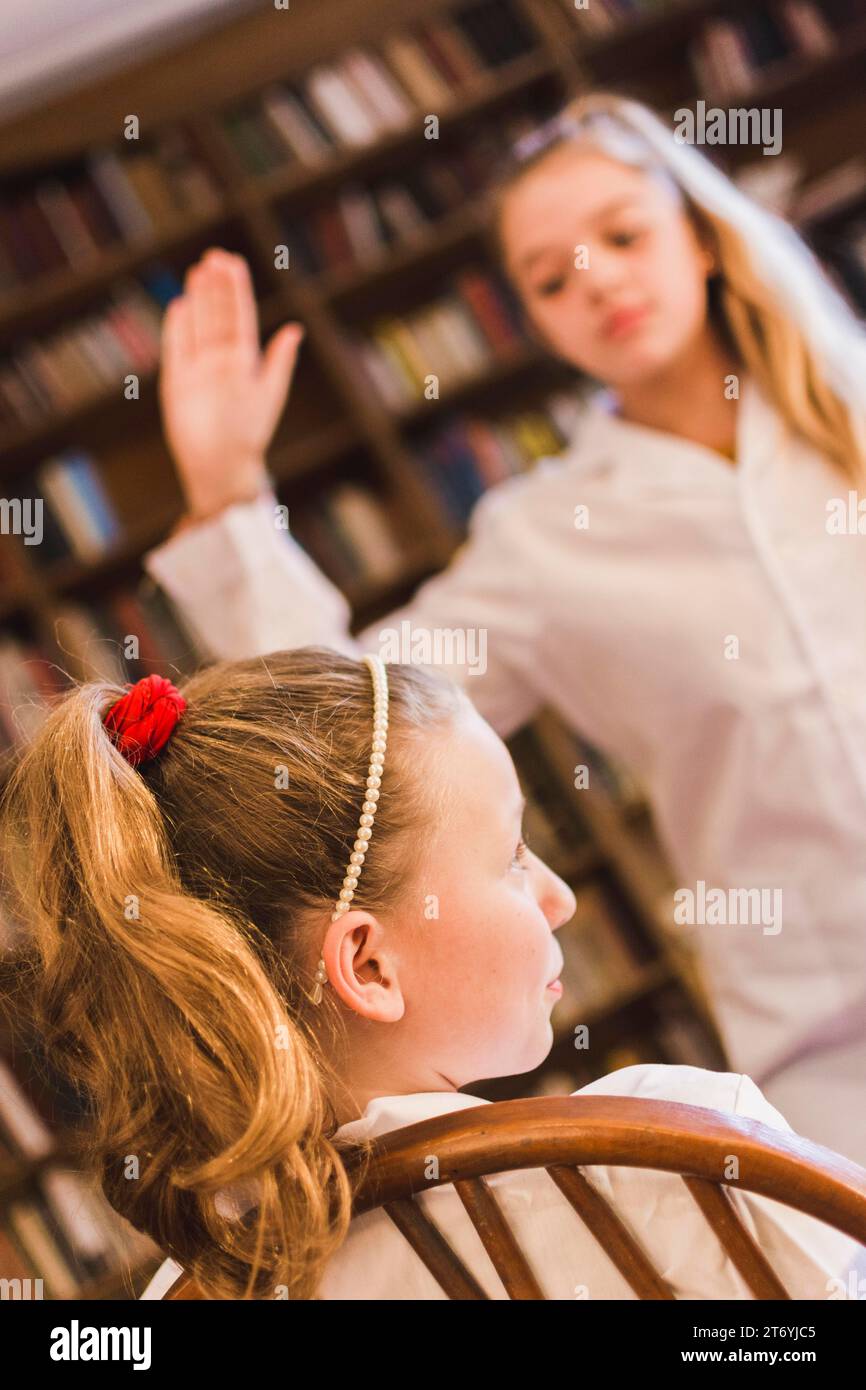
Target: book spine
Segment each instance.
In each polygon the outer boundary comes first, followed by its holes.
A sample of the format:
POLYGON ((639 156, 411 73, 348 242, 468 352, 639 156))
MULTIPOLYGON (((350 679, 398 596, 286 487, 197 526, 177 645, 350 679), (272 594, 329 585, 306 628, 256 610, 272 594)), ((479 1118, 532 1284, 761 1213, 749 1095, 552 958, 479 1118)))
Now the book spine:
POLYGON ((88 161, 89 170, 94 182, 108 205, 126 240, 133 242, 149 240, 153 235, 155 225, 125 171, 123 161, 110 151, 91 154, 88 161))

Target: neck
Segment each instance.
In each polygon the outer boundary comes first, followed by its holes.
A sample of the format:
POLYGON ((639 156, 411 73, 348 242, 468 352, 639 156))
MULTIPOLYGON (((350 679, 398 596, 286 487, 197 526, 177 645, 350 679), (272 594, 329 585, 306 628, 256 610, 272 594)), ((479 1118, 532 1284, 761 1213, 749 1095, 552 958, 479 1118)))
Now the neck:
POLYGON ((736 401, 727 389, 726 377, 741 374, 743 369, 736 356, 722 344, 714 332, 709 330, 676 359, 651 376, 635 383, 613 388, 619 403, 619 414, 623 419, 673 434, 721 452, 729 452, 734 448, 736 437, 736 401))
POLYGON ((341 1039, 330 1038, 327 1051, 330 1073, 328 1091, 338 1125, 360 1118, 370 1101, 380 1096, 403 1095, 435 1091, 456 1091, 462 1082, 455 1082, 433 1067, 415 1063, 393 1048, 390 1028, 380 1040, 369 1028, 356 1030, 350 1020, 341 1039))

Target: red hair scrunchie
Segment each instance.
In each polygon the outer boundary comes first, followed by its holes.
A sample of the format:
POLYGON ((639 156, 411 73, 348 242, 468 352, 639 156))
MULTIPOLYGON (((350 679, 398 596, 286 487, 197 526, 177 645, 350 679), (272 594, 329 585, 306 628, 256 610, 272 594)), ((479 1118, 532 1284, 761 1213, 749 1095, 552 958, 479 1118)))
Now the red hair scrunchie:
POLYGON ((112 705, 104 717, 103 723, 119 750, 132 766, 136 767, 155 758, 167 742, 187 705, 186 701, 171 681, 157 674, 152 674, 142 678, 128 689, 126 693, 112 705))

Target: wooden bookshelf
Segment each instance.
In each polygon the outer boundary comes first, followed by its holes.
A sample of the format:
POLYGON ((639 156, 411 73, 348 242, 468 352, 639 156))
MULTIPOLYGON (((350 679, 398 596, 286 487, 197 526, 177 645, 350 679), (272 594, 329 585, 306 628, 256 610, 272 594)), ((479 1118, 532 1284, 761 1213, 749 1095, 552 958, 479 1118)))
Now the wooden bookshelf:
MULTIPOLYGON (((231 23, 0 126, 0 173, 11 189, 78 164, 93 149, 123 150, 122 122, 131 111, 139 117, 143 145, 180 131, 214 183, 213 206, 165 221, 146 239, 109 245, 87 266, 57 269, 0 293, 0 360, 14 348, 78 321, 117 286, 161 263, 178 277, 211 244, 241 251, 251 263, 264 337, 285 320, 301 320, 306 329, 295 386, 268 460, 280 501, 312 508, 339 481, 360 481, 380 497, 405 554, 395 581, 346 584, 356 632, 409 599, 419 583, 446 565, 466 532, 434 494, 415 454, 418 432, 455 413, 497 414, 506 401, 537 402, 575 382, 574 373, 522 342, 435 399, 390 410, 369 388, 350 349, 352 334, 370 322, 378 305, 424 304, 456 268, 486 262, 484 189, 405 242, 385 249, 374 261, 306 273, 276 269, 273 250, 284 242, 284 217, 326 201, 350 181, 365 186, 403 172, 430 154, 421 116, 366 147, 337 149, 313 168, 291 163, 256 176, 245 166, 224 127, 223 116, 279 81, 294 81, 351 45, 373 43, 392 30, 470 7, 452 0, 295 0, 287 13, 265 3, 231 23)), ((620 799, 602 786, 577 792, 571 779, 580 744, 547 712, 509 743, 526 786, 545 768, 534 794, 556 819, 550 860, 578 894, 591 884, 604 883, 641 956, 637 971, 581 1018, 598 1040, 588 1057, 577 1056, 567 1030, 538 1074, 472 1087, 492 1099, 558 1084, 567 1090, 630 1059, 695 1060, 661 1040, 666 1017, 684 1018, 709 1065, 725 1063, 698 971, 665 929, 661 907, 667 870, 645 803, 620 799)), ((47 456, 70 443, 94 451, 126 523, 120 542, 92 562, 69 556, 43 567, 20 542, 6 545, 0 587, 0 628, 32 639, 52 662, 69 666, 55 629, 66 601, 88 604, 127 585, 149 594, 140 560, 181 515, 182 499, 160 431, 155 371, 142 374, 139 400, 125 401, 109 388, 64 413, 21 426, 0 439, 0 490, 11 494, 47 456)), ((752 8, 742 0, 684 0, 653 8, 607 35, 590 35, 563 0, 512 0, 532 42, 528 51, 467 81, 438 111, 443 149, 499 128, 517 112, 532 120, 556 110, 568 97, 596 83, 646 99, 668 113, 700 96, 688 51, 710 19, 739 17, 752 8)), ((866 91, 858 80, 866 53, 866 29, 858 25, 835 54, 783 61, 735 105, 772 104, 784 108, 786 150, 795 150, 809 179, 862 152, 866 91)), ((131 1276, 111 1275, 82 1290, 81 1297, 128 1297, 153 1269, 147 1259, 131 1276)), ((26 1165, 0 1172, 0 1198, 39 1175, 26 1165)), ((717 147, 708 153, 733 169, 749 152, 717 147)), ((815 223, 841 234, 840 212, 815 223)), ((14 757, 14 749, 0 754, 0 779, 14 757)), ((843 216, 863 210, 855 198, 843 216)))

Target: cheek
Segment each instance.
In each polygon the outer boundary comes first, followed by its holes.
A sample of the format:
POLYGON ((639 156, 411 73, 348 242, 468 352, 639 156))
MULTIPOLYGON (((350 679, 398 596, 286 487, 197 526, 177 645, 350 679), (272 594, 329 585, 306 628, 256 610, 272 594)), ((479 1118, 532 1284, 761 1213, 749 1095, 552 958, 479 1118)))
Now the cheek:
POLYGON ((504 1008, 509 1008, 530 996, 535 997, 548 978, 547 971, 553 953, 549 926, 540 911, 530 897, 515 891, 504 891, 501 896, 498 911, 494 910, 477 937, 478 949, 477 960, 488 989, 495 990, 504 1008))
POLYGON ((645 282, 654 289, 654 297, 660 309, 660 316, 669 326, 691 322, 703 312, 706 304, 707 284, 699 251, 689 239, 673 234, 669 244, 662 240, 658 243, 647 269, 645 282))
POLYGON ((453 1009, 463 1012, 467 1009, 475 1015, 509 1013, 529 995, 537 995, 547 980, 546 972, 552 955, 549 926, 532 900, 507 886, 497 892, 486 892, 483 910, 466 903, 440 924, 440 936, 432 940, 425 973, 453 1009))
POLYGON ((579 369, 592 371, 597 346, 586 298, 576 277, 570 281, 568 288, 548 301, 541 301, 533 310, 531 317, 533 326, 548 349, 564 358, 579 369))

